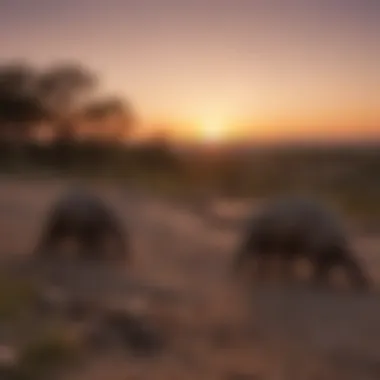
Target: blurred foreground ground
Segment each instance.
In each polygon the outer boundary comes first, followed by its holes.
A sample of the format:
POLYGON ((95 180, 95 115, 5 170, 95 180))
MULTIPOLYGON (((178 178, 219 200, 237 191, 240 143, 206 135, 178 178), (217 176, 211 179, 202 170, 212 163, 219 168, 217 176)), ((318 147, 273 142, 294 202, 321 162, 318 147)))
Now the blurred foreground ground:
MULTIPOLYGON (((108 379, 112 380, 139 379, 220 379, 231 380, 266 379, 270 380, 325 379, 380 379, 380 298, 377 294, 357 295, 346 293, 317 294, 302 290, 259 288, 246 292, 229 275, 230 262, 240 236, 239 228, 218 225, 194 207, 178 206, 168 200, 164 201, 147 194, 140 194, 115 185, 94 185, 94 189, 104 196, 123 217, 126 224, 131 230, 133 249, 133 267, 130 273, 115 273, 111 280, 121 283, 128 277, 128 283, 121 292, 111 285, 104 291, 109 303, 116 302, 140 316, 149 316, 154 328, 164 336, 165 345, 157 356, 135 357, 121 350, 109 350, 100 354, 87 355, 81 366, 72 370, 67 369, 53 378, 72 379, 108 379)), ((28 256, 37 241, 49 207, 68 183, 56 180, 30 181, 2 180, 0 184, 0 249, 2 258, 28 256)), ((352 230, 352 239, 360 259, 376 283, 380 283, 380 238, 373 235, 364 236, 352 230)), ((246 206, 221 205, 216 202, 217 212, 238 218, 247 210, 246 206)), ((71 287, 86 287, 83 275, 81 284, 72 279, 71 287)))

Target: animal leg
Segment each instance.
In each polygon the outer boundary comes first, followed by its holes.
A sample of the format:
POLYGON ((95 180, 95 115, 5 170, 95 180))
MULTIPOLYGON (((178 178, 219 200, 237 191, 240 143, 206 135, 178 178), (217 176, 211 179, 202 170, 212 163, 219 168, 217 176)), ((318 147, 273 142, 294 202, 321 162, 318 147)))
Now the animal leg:
POLYGON ((131 261, 130 253, 129 249, 128 234, 126 237, 119 228, 114 228, 109 232, 108 236, 111 243, 114 243, 114 245, 112 244, 110 256, 109 258, 118 262, 130 263, 131 261))
POLYGON ((353 256, 348 253, 342 257, 339 263, 346 268, 345 269, 350 277, 352 286, 357 289, 365 289, 369 288, 370 284, 368 278, 368 276, 360 266, 353 256))
POLYGON ((59 242, 63 240, 65 236, 65 232, 59 222, 52 222, 47 226, 46 230, 43 235, 34 251, 34 255, 37 257, 47 257, 51 256, 53 251, 57 246, 59 242))
POLYGON ((281 280, 287 282, 293 278, 294 273, 293 268, 294 270, 294 255, 286 252, 279 255, 280 272, 281 280))
POLYGON ((256 268, 256 273, 257 277, 260 281, 262 280, 266 280, 270 271, 271 267, 271 259, 275 256, 271 254, 270 254, 266 251, 257 251, 256 256, 255 254, 256 268))
POLYGON ((358 289, 365 289, 369 287, 369 282, 365 274, 351 254, 347 250, 338 247, 330 248, 330 249, 320 256, 317 262, 316 275, 316 279, 319 283, 323 282, 328 279, 329 271, 335 266, 343 266, 350 278, 352 286, 358 289))

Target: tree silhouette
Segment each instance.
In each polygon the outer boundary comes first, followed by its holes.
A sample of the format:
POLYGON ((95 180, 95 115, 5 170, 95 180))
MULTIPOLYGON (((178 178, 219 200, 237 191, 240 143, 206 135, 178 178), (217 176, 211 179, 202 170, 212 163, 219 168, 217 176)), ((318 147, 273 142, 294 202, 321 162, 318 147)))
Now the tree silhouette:
POLYGON ((125 140, 131 133, 135 119, 133 110, 131 108, 127 103, 116 97, 110 97, 108 98, 104 98, 93 102, 89 104, 84 108, 83 113, 84 118, 89 121, 99 123, 103 126, 108 120, 112 119, 112 123, 108 126, 109 130, 105 131, 112 140, 114 139, 125 140))
POLYGON ((14 62, 12 63, 5 64, 0 67, 0 92, 9 94, 11 93, 15 94, 16 93, 32 93, 37 79, 37 73, 29 65, 25 63, 14 62))
POLYGON ((97 83, 97 78, 90 70, 81 65, 73 63, 63 63, 58 65, 53 66, 45 72, 40 75, 37 86, 37 92, 39 97, 48 109, 56 128, 58 138, 71 136, 75 134, 75 127, 73 124, 73 116, 81 106, 84 101, 94 90, 97 83))
POLYGON ((35 125, 39 122, 48 117, 48 115, 44 106, 34 91, 37 78, 36 73, 29 65, 17 63, 4 65, 0 69, 0 138, 5 139, 11 139, 15 141, 27 138, 35 125))
POLYGON ((26 147, 18 142, 24 142, 32 137, 32 132, 38 131, 42 121, 47 121, 47 127, 51 129, 54 141, 51 147, 51 159, 63 169, 68 169, 81 154, 86 155, 87 149, 82 143, 78 145, 78 137, 82 137, 83 126, 82 122, 88 120, 98 136, 97 143, 89 148, 101 151, 108 152, 103 143, 123 141, 129 136, 134 120, 134 114, 129 104, 116 97, 105 97, 95 101, 92 100, 98 81, 97 76, 89 69, 83 65, 71 62, 60 62, 49 67, 45 70, 38 70, 24 62, 10 62, 0 67, 0 140, 17 155, 26 147), (22 150, 14 149, 17 145, 22 150))
POLYGON ((107 98, 105 99, 97 100, 88 105, 84 110, 84 115, 89 119, 94 120, 98 120, 107 117, 116 113, 120 113, 124 112, 124 103, 120 99, 116 98, 107 98))
POLYGON ((56 163, 60 168, 68 168, 72 163, 72 146, 75 140, 78 130, 75 117, 82 104, 87 97, 91 95, 97 84, 97 78, 91 71, 82 65, 70 62, 62 62, 64 63, 54 64, 44 72, 40 73, 36 86, 36 94, 46 108, 50 118, 51 125, 54 130, 55 140, 54 147, 56 163))

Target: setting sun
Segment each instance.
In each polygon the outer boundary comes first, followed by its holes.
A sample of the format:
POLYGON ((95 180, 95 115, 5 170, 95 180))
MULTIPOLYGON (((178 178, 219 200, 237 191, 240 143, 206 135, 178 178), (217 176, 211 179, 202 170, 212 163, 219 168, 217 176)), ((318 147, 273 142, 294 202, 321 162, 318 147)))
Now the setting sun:
POLYGON ((212 143, 219 142, 225 138, 225 128, 223 123, 217 118, 209 118, 204 120, 204 121, 200 123, 200 132, 201 138, 204 142, 208 142, 212 143))
POLYGON ((209 126, 205 127, 203 133, 203 139, 208 142, 215 142, 220 140, 222 136, 221 130, 220 126, 216 125, 209 126))

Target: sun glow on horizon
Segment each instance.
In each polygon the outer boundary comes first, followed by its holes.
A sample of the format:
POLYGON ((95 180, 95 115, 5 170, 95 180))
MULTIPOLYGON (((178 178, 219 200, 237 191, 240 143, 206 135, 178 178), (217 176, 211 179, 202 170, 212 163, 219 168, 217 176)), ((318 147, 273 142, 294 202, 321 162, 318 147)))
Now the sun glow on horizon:
POLYGON ((226 125, 224 121, 220 118, 216 117, 206 117, 208 118, 203 118, 203 120, 199 122, 200 135, 200 139, 204 142, 209 143, 219 143, 223 141, 227 138, 226 133, 226 125))

